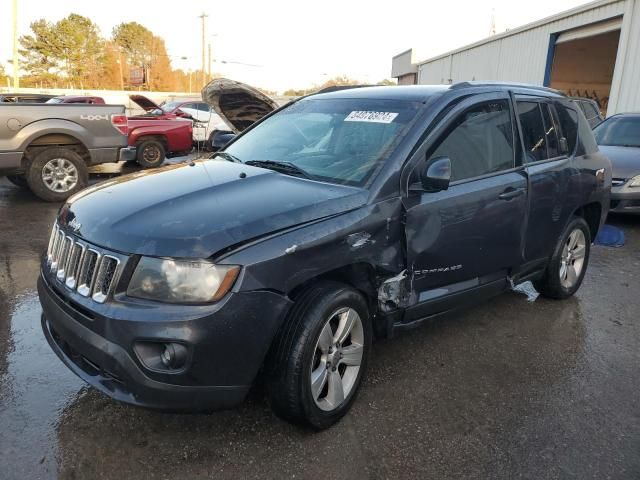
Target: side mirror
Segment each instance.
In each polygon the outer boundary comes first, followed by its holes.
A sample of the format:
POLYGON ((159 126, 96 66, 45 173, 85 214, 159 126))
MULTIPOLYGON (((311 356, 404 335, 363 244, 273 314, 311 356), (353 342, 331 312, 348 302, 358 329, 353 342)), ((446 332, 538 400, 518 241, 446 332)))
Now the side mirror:
POLYGON ((425 168, 421 176, 421 183, 424 190, 428 192, 436 192, 448 189, 451 178, 451 161, 449 157, 441 156, 431 159, 425 168))

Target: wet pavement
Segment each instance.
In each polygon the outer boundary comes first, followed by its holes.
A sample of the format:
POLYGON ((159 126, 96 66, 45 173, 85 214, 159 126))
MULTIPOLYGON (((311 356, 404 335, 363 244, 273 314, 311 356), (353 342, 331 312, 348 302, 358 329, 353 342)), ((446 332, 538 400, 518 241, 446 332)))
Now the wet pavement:
POLYGON ((524 294, 507 293, 489 302, 375 344, 368 377, 353 408, 343 421, 327 431, 315 433, 282 422, 271 413, 259 388, 239 409, 209 414, 166 414, 118 404, 84 385, 51 352, 40 330, 40 309, 35 286, 41 256, 58 206, 44 203, 0 178, 0 479, 259 478, 423 478, 640 479, 640 218, 612 218, 609 222, 625 230, 627 245, 618 249, 595 246, 585 282, 576 296, 566 301, 528 300, 524 294))

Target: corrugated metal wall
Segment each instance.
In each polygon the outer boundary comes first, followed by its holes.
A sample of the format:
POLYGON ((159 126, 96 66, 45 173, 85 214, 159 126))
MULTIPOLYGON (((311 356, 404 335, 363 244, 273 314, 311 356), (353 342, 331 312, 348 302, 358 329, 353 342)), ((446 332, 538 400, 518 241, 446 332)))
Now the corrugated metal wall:
POLYGON ((640 0, 627 0, 623 22, 616 66, 612 86, 608 115, 624 112, 640 112, 640 0))
MULTIPOLYGON (((444 84, 472 80, 485 80, 510 81, 537 84, 543 84, 551 35, 575 28, 619 16, 624 15, 620 47, 626 49, 626 56, 622 70, 618 74, 620 96, 616 105, 610 105, 609 114, 622 110, 640 109, 640 0, 622 0, 610 2, 602 2, 584 11, 522 31, 499 37, 487 43, 453 52, 418 65, 418 84, 444 84), (628 39, 625 46, 622 40, 628 27, 628 39)), ((612 99, 616 93, 615 89, 616 75, 612 91, 612 99)), ((616 70, 620 69, 620 65, 616 64, 616 70)))

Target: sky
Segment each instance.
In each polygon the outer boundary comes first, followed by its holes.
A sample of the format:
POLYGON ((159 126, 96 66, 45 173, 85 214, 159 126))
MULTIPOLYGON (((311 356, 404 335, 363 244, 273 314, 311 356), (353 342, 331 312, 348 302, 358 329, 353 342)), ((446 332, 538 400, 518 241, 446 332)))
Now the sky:
MULTIPOLYGON (((54 22, 74 12, 91 18, 105 36, 110 36, 113 27, 122 22, 137 21, 165 39, 174 68, 195 69, 201 66, 201 20, 197 17, 203 12, 207 14, 206 41, 211 43, 214 61, 212 70, 220 75, 279 92, 289 88, 303 88, 322 83, 332 77, 343 74, 366 83, 373 83, 390 77, 391 57, 411 47, 419 52, 418 59, 425 59, 489 36, 493 16, 497 32, 512 29, 588 2, 577 0, 537 0, 533 9, 531 3, 514 0, 439 1, 399 0, 327 0, 312 3, 302 0, 222 1, 188 0, 109 0, 105 1, 87 0, 18 0, 18 28, 20 36, 30 32, 29 24, 40 17, 54 22)), ((11 27, 11 0, 0 0, 0 60, 9 74, 12 48, 11 27)))

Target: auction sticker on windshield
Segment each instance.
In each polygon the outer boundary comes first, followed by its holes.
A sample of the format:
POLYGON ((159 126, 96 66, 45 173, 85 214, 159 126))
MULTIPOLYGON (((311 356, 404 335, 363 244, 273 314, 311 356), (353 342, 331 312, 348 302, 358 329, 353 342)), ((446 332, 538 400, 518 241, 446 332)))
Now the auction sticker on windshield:
POLYGON ((362 122, 387 123, 386 124, 390 123, 397 117, 398 113, 390 112, 362 111, 352 111, 345 119, 344 121, 362 122))

